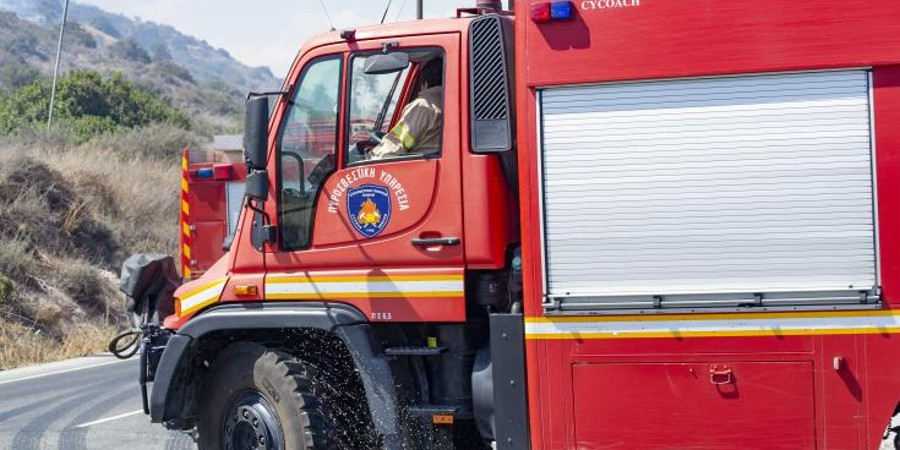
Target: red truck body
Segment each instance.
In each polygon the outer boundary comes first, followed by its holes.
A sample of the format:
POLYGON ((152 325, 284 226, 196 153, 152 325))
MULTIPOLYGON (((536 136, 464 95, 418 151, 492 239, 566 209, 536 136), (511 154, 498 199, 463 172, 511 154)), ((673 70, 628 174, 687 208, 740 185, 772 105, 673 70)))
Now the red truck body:
MULTIPOLYGON (((471 18, 392 24, 321 35, 304 45, 284 84, 295 89, 312 62, 380 52, 390 40, 402 48, 441 48, 445 63, 442 156, 351 165, 344 147, 352 134, 347 101, 342 101, 334 139, 314 148, 321 155, 334 154, 336 165, 316 194, 311 244, 302 250, 283 251, 277 239, 255 248, 252 223, 259 213, 245 208, 230 251, 199 278, 177 291, 178 313, 164 323, 175 332, 220 306, 304 302, 345 305, 359 311, 373 330, 472 323, 476 280, 486 272, 511 270, 511 251, 521 248, 522 333, 529 443, 495 440, 498 448, 569 449, 618 448, 839 448, 876 449, 900 399, 900 315, 900 207, 900 10, 895 3, 863 0, 741 1, 586 0, 567 3, 574 17, 559 21, 542 15, 550 2, 517 1, 515 12, 500 17, 514 28, 514 98, 516 174, 510 181, 499 155, 473 151, 471 18), (363 236, 350 223, 349 191, 365 185, 387 188, 392 219, 376 237, 363 236), (431 238, 433 245, 409 244, 431 238)), ((280 100, 269 123, 269 200, 257 205, 279 227, 279 138, 289 105, 280 100)), ((192 219, 222 211, 193 206, 198 198, 222 198, 221 186, 205 193, 200 182, 189 200, 192 219)), ((191 253, 210 252, 215 242, 198 246, 196 238, 191 253)), ((412 86, 406 85, 400 99, 410 101, 412 86)), ((344 64, 341 91, 351 82, 344 64)))
POLYGON ((211 266, 225 254, 227 241, 231 239, 236 228, 243 206, 243 200, 247 171, 239 152, 218 150, 198 150, 184 149, 182 161, 181 210, 179 222, 180 266, 183 279, 188 280, 200 278, 211 266))
MULTIPOLYGON (((528 15, 526 4, 517 9, 519 145, 527 333, 527 351, 533 448, 878 448, 887 419, 895 409, 900 376, 897 316, 892 311, 898 304, 900 216, 895 202, 900 196, 900 44, 895 23, 898 5, 863 1, 670 2, 643 0, 631 7, 594 9, 583 1, 574 24, 542 24, 520 19, 528 15), (874 177, 875 226, 881 306, 855 312, 852 305, 792 311, 705 313, 702 308, 671 315, 578 316, 548 317, 544 313, 545 287, 540 170, 539 93, 544 87, 597 83, 858 69, 870 77, 861 94, 869 94, 874 177)), ((817 170, 816 156, 812 156, 808 170, 817 170)))

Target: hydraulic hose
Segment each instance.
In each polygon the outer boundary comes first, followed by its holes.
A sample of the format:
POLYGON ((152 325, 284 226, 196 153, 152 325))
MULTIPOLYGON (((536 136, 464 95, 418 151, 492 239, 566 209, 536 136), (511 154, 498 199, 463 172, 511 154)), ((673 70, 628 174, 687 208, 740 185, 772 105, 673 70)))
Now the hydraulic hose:
POLYGON ((134 329, 119 333, 116 337, 111 340, 109 344, 108 349, 113 355, 120 359, 128 359, 132 357, 136 354, 140 347, 139 343, 142 336, 142 331, 138 329, 134 329), (124 346, 122 345, 123 341, 126 342, 124 346))

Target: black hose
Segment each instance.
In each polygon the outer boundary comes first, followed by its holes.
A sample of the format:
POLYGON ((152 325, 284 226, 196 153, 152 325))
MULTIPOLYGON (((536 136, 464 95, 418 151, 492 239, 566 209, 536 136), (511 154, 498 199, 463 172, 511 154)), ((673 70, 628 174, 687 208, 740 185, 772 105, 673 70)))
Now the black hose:
POLYGON ((117 336, 110 341, 108 349, 113 355, 120 359, 128 359, 132 357, 136 354, 140 347, 139 343, 142 336, 142 330, 129 330, 118 334, 117 336), (120 345, 122 341, 131 336, 131 338, 124 347, 120 345))

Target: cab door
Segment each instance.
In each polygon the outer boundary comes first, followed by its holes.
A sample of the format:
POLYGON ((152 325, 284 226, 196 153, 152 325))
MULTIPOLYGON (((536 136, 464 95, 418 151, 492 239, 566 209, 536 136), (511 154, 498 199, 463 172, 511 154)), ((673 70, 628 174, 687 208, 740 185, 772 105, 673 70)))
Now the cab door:
POLYGON ((336 302, 354 305, 374 321, 465 321, 463 233, 461 194, 460 110, 455 102, 460 88, 458 57, 459 34, 445 35, 391 39, 399 44, 389 51, 409 53, 411 62, 406 70, 382 74, 365 74, 366 59, 384 48, 382 41, 360 42, 341 59, 341 75, 311 76, 315 67, 310 67, 297 83, 290 111, 279 126, 276 157, 279 162, 278 246, 267 257, 266 300, 336 302), (420 71, 426 62, 437 57, 443 60, 443 95, 439 149, 419 152, 414 147, 407 152, 379 160, 369 160, 363 155, 377 143, 378 137, 392 130, 407 104, 421 92, 420 71), (339 94, 336 90, 337 79, 342 79, 339 94), (316 95, 333 91, 334 95, 316 95))

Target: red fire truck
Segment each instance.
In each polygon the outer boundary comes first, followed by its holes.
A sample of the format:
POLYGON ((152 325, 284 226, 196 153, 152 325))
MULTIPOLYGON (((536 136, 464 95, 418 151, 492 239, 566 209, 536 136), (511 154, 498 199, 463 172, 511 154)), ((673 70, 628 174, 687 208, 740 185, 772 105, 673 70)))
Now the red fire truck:
POLYGON ((142 380, 153 383, 147 407, 152 419, 174 429, 197 430, 201 449, 266 448, 734 449, 893 449, 900 382, 900 232, 900 7, 891 1, 519 0, 511 12, 490 1, 457 12, 457 18, 382 25, 322 34, 303 45, 281 91, 249 99, 245 140, 247 194, 230 251, 200 277, 175 292, 175 314, 145 326, 142 380), (366 157, 419 93, 422 67, 435 59, 444 64, 441 149, 375 160, 366 157))
POLYGON ((216 136, 211 149, 184 149, 182 163, 180 231, 180 268, 185 280, 198 279, 212 264, 223 256, 233 238, 243 206, 246 172, 242 151, 242 141, 240 136, 216 136))

